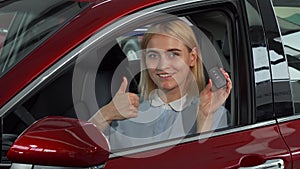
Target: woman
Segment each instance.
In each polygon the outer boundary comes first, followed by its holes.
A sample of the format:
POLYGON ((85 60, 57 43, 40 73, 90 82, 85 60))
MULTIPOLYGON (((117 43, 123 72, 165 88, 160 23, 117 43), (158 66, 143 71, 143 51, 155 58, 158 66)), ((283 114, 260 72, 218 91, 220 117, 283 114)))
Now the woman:
POLYGON ((227 126, 226 110, 222 105, 229 95, 232 87, 231 81, 227 73, 223 69, 222 71, 227 81, 226 87, 212 92, 212 82, 210 79, 206 87, 203 72, 203 68, 198 44, 192 29, 182 20, 177 19, 170 21, 152 25, 145 34, 143 38, 142 45, 143 55, 141 61, 142 68, 140 88, 142 101, 141 104, 137 95, 132 93, 126 93, 126 88, 128 84, 127 79, 124 78, 119 90, 110 103, 102 108, 92 117, 90 121, 97 125, 101 130, 106 131, 109 138, 112 149, 124 148, 163 140, 171 138, 186 136, 186 134, 207 131, 227 126))

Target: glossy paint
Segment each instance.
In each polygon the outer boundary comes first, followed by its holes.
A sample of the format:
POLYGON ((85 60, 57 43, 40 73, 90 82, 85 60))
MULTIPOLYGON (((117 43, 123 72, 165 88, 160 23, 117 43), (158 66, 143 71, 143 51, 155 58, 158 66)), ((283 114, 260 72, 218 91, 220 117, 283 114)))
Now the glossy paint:
POLYGON ((293 162, 293 167, 296 168, 300 168, 300 149, 299 144, 300 132, 300 120, 298 119, 294 119, 292 120, 287 122, 283 122, 279 124, 280 128, 282 134, 285 139, 286 143, 289 147, 292 156, 293 162))
POLYGON ((34 124, 23 133, 15 142, 10 149, 7 155, 9 159, 18 163, 37 164, 56 166, 86 167, 99 165, 107 161, 109 154, 109 149, 108 142, 100 130, 97 129, 92 123, 88 123, 81 120, 62 117, 49 117, 40 120, 34 124))
POLYGON ((289 115, 293 115, 293 106, 291 90, 291 85, 289 79, 289 73, 288 68, 287 59, 284 53, 283 44, 276 39, 280 38, 281 34, 278 28, 279 28, 277 22, 273 22, 277 19, 273 10, 273 6, 269 2, 267 3, 263 1, 258 1, 259 5, 264 7, 266 10, 261 11, 261 14, 264 25, 264 30, 268 44, 268 53, 270 61, 272 77, 272 84, 274 105, 273 110, 275 117, 284 117, 289 115))
MULTIPOLYGON (((176 146, 172 143, 165 143, 162 149, 160 144, 153 146, 158 148, 138 150, 133 151, 135 157, 154 154, 172 146, 174 147, 165 152, 158 155, 145 158, 141 158, 119 157, 112 154, 104 167, 108 169, 121 168, 162 168, 166 169, 171 168, 207 168, 205 169, 249 167, 261 164, 270 159, 283 159, 285 164, 285 168, 291 168, 300 165, 299 132, 300 128, 297 120, 293 120, 288 122, 280 122, 278 127, 277 122, 272 115, 278 112, 274 108, 280 107, 280 96, 273 96, 273 86, 277 79, 272 79, 271 65, 272 61, 268 54, 267 39, 264 39, 264 32, 260 32, 263 38, 256 41, 257 33, 248 31, 256 25, 251 25, 243 27, 242 37, 250 40, 248 45, 241 41, 235 52, 241 58, 235 58, 234 63, 238 66, 239 72, 235 72, 234 76, 240 78, 235 80, 237 104, 238 112, 244 116, 246 120, 242 117, 239 119, 245 127, 238 127, 221 132, 217 132, 207 139, 205 134, 184 139, 182 143, 176 146), (254 71, 261 68, 245 58, 252 53, 253 57, 257 49, 262 49, 263 53, 261 56, 264 61, 263 70, 267 78, 264 83, 243 81, 243 78, 254 80, 257 78, 254 71), (267 113, 269 121, 250 125, 255 122, 257 117, 255 113, 260 111, 267 113), (264 100, 259 100, 260 91, 266 92, 264 100), (292 152, 294 162, 292 161, 291 154, 292 152), (246 99, 242 96, 250 96, 246 99), (273 101, 277 102, 275 107, 273 101)), ((2 106, 24 87, 50 66, 79 44, 99 30, 125 15, 146 7, 163 2, 159 0, 128 1, 121 5, 121 0, 111 1, 103 1, 97 1, 76 18, 75 18, 61 30, 21 62, 11 71, 0 79, 0 91, 1 95, 0 106, 2 106), (14 83, 17 77, 19 83, 14 83)), ((51 137, 55 140, 60 140, 65 131, 53 132, 42 130, 36 125, 27 131, 15 144, 30 149, 30 145, 35 144, 44 147, 50 144, 45 144, 51 137), (29 139, 38 135, 40 139, 29 139)), ((49 155, 42 156, 35 151, 30 151, 30 158, 23 158, 17 153, 22 151, 16 146, 11 149, 13 154, 9 155, 12 160, 19 162, 30 163, 33 158, 39 158, 38 162, 42 164, 56 165, 48 159, 49 155)), ((64 152, 54 147, 50 147, 57 152, 50 157, 57 158, 59 163, 67 166, 82 165, 80 166, 94 165, 93 161, 81 162, 73 159, 67 160, 71 156, 65 156, 64 152)), ((56 142, 56 146, 61 146, 65 149, 78 155, 82 150, 78 149, 56 142)), ((261 22, 258 28, 262 31, 267 30, 267 37, 274 37, 272 33, 271 29, 266 29, 262 24, 269 24, 261 22)), ((82 127, 89 127, 84 125, 78 130, 70 130, 82 136, 82 127)), ((60 130, 61 126, 56 125, 51 125, 51 130, 60 130)), ((73 138, 68 138, 68 142, 75 145, 82 144, 77 141, 72 143, 73 138)), ((69 121, 68 125, 75 127, 78 121, 69 121)), ((263 4, 257 4, 257 13, 261 13, 259 7, 263 8, 263 4)), ((288 107, 285 111, 289 114, 292 107, 288 107)), ((237 14, 243 17, 242 9, 237 14)), ((80 155, 77 158, 83 157, 90 154, 80 155)), ((283 50, 277 53, 283 55, 283 50)), ((286 105, 289 105, 289 99, 286 105)), ((287 84, 287 80, 283 83, 287 84)))
POLYGON ((267 43, 265 37, 262 19, 260 15, 259 7, 256 0, 248 0, 247 3, 252 5, 246 5, 248 22, 249 27, 248 30, 249 40, 252 58, 252 66, 250 68, 253 75, 253 81, 255 84, 255 101, 256 113, 252 115, 253 121, 257 122, 266 120, 273 119, 274 114, 273 107, 272 84, 271 77, 271 68, 268 55, 267 43))
POLYGON ((272 73, 272 89, 274 104, 273 108, 274 116, 278 117, 280 131, 284 140, 288 147, 293 161, 291 166, 294 168, 300 168, 300 144, 299 140, 300 136, 300 124, 299 115, 295 115, 293 106, 291 90, 291 84, 289 78, 287 59, 284 52, 283 44, 275 40, 276 39, 280 38, 281 33, 280 32, 278 23, 273 21, 277 19, 270 3, 266 3, 266 1, 257 1, 259 6, 263 7, 267 10, 262 10, 261 14, 263 21, 265 35, 268 43, 267 45, 272 73))
POLYGON ((107 0, 105 1, 101 0, 95 2, 84 11, 76 17, 42 45, 40 46, 4 76, 0 80, 0 91, 1 95, 0 102, 0 108, 23 88, 51 65, 54 63, 76 46, 85 40, 100 29, 108 25, 112 22, 125 15, 143 8, 149 6, 163 2, 163 0, 143 0, 129 1, 125 3, 121 0, 107 0))
POLYGON ((221 136, 198 140, 199 136, 194 137, 195 141, 184 143, 176 146, 166 152, 156 156, 145 158, 137 158, 145 155, 146 154, 154 154, 162 149, 153 150, 134 155, 135 158, 117 158, 119 157, 111 158, 106 164, 105 169, 132 168, 152 169, 156 167, 158 168, 171 169, 178 168, 195 169, 199 168, 212 169, 225 168, 232 169, 236 169, 239 167, 248 167, 262 164, 269 159, 284 159, 286 169, 291 168, 291 159, 288 151, 281 137, 277 127, 273 125, 261 127, 243 131, 239 131, 234 133, 221 136))
MULTIPOLYGON (((138 153, 128 154, 123 157, 113 157, 108 160, 108 142, 102 134, 93 124, 73 119, 61 117, 48 117, 39 121, 26 130, 10 149, 8 156, 13 162, 57 166, 85 167, 98 165, 106 162, 105 168, 109 169, 128 168, 139 168, 152 169, 156 164, 160 168, 168 169, 175 168, 205 168, 210 169, 221 168, 236 169, 240 167, 250 167, 262 164, 267 160, 272 159, 283 159, 285 163, 285 169, 291 168, 292 161, 289 152, 284 144, 279 131, 277 127, 274 123, 264 124, 260 127, 234 132, 231 134, 226 134, 217 136, 212 134, 187 138, 180 145, 169 144, 172 148, 168 147, 160 148, 138 153)), ((289 135, 293 133, 289 132, 289 135)))

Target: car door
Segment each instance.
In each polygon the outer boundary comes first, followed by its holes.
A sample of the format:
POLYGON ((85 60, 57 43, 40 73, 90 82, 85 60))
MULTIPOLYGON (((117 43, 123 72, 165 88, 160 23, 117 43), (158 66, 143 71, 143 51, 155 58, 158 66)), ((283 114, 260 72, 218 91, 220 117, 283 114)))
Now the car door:
POLYGON ((300 1, 273 1, 273 14, 271 10, 269 15, 277 19, 277 22, 272 25, 272 27, 278 27, 281 29, 276 34, 276 36, 269 36, 270 45, 273 49, 275 45, 279 47, 277 51, 282 61, 277 64, 273 61, 273 67, 280 67, 285 71, 280 72, 275 69, 272 71, 273 77, 273 83, 278 86, 274 89, 274 93, 277 93, 275 102, 277 106, 276 113, 278 117, 279 126, 283 136, 291 152, 293 161, 293 167, 298 169, 300 165, 299 154, 299 109, 299 75, 300 77, 299 66, 299 43, 298 43, 300 27, 299 19, 300 11, 300 1), (285 94, 291 92, 292 96, 286 97, 289 95, 285 94), (283 107, 283 105, 288 108, 281 109, 277 107, 283 107), (277 85, 284 82, 284 91, 282 85, 277 85))
MULTIPOLYGON (((130 76, 132 72, 127 74, 127 70, 136 71, 134 66, 140 60, 128 59, 128 63, 123 62, 124 58, 118 60, 116 53, 108 51, 113 48, 110 43, 114 42, 137 29, 142 28, 153 22, 160 21, 162 16, 170 15, 182 18, 203 31, 214 46, 226 71, 230 74, 233 83, 233 87, 230 97, 224 106, 229 110, 228 117, 229 122, 227 127, 204 133, 192 134, 182 138, 176 138, 159 142, 110 152, 110 157, 104 168, 110 169, 119 168, 230 168, 254 167, 261 168, 273 167, 278 168, 292 168, 292 160, 289 150, 282 137, 274 115, 274 101, 272 75, 267 40, 264 30, 264 26, 260 11, 269 9, 253 0, 243 1, 228 0, 198 1, 177 1, 167 2, 137 11, 118 19, 97 32, 65 56, 51 68, 53 74, 47 76, 47 71, 40 77, 51 78, 25 99, 20 105, 28 106, 30 112, 38 112, 45 111, 49 113, 51 108, 55 113, 57 108, 63 107, 63 116, 69 116, 68 112, 75 111, 77 118, 87 119, 104 104, 111 99, 115 86, 119 87, 119 81, 100 80, 97 78, 104 78, 108 75, 113 79, 113 68, 130 76), (107 53, 111 54, 107 61, 102 60, 107 53), (71 63, 65 63, 75 58, 78 59, 71 63), (61 93, 56 97, 51 97, 54 93, 61 93), (127 65, 126 69, 122 68, 123 63, 127 65), (66 90, 72 85, 72 91, 66 90), (65 91, 71 97, 66 98, 65 91), (68 107, 69 103, 75 107, 68 107), (98 75, 101 71, 104 74, 98 75)), ((9 122, 8 115, 3 118, 9 122)), ((102 6, 94 6, 100 10, 102 6)), ((132 86, 133 91, 137 86, 132 86)))

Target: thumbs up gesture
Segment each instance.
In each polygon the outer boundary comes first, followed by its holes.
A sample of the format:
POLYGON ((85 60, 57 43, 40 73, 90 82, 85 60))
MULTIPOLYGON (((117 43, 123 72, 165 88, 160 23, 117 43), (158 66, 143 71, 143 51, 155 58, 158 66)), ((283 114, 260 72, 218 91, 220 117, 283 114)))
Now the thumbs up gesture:
POLYGON ((115 113, 113 120, 120 120, 130 118, 137 117, 137 114, 139 106, 139 98, 136 94, 132 93, 126 92, 126 89, 128 85, 128 82, 126 77, 123 77, 123 80, 120 87, 118 91, 111 102, 108 104, 111 104, 115 113))
POLYGON ((111 102, 101 108, 89 121, 90 121, 97 125, 97 127, 103 130, 114 120, 120 120, 137 117, 137 114, 139 106, 139 98, 136 94, 132 93, 126 92, 126 89, 128 85, 127 77, 123 77, 123 79, 121 85, 119 89, 114 97, 111 102))

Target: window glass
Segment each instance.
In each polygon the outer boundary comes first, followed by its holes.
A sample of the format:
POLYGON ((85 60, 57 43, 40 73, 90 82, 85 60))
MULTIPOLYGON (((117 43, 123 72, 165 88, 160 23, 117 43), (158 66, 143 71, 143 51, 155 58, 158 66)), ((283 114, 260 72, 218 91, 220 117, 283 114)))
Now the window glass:
POLYGON ((15 15, 15 13, 5 13, 7 14, 2 14, 0 15, 0 19, 2 22, 0 24, 0 54, 2 49, 2 48, 4 44, 4 42, 6 38, 9 28, 15 15))
POLYGON ((48 38, 52 34, 62 25, 66 23, 71 19, 79 12, 80 12, 87 3, 70 1, 53 0, 43 1, 43 2, 36 0, 30 0, 14 1, 11 0, 7 1, 2 1, 0 4, 0 77, 18 62, 25 57, 40 44, 48 38))
POLYGON ((300 46, 299 42, 300 34, 300 1, 285 1, 273 0, 274 8, 278 23, 279 24, 282 36, 282 44, 283 42, 285 52, 288 62, 290 76, 292 88, 293 96, 295 111, 296 113, 300 113, 300 56, 300 46))

